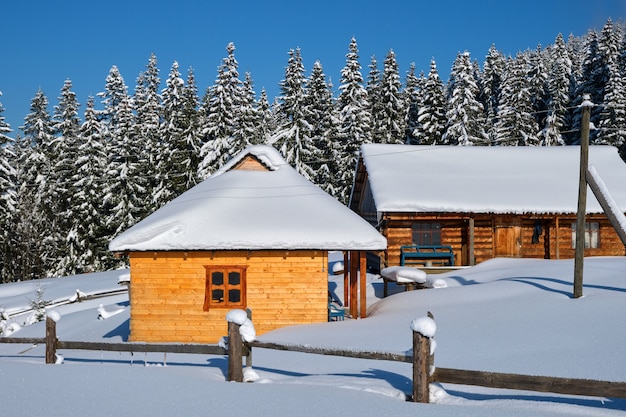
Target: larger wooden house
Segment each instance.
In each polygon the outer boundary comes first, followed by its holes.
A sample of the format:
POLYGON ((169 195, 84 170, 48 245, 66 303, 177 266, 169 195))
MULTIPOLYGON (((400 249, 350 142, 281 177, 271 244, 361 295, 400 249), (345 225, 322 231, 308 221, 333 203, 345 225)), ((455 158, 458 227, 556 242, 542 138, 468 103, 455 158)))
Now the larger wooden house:
MULTIPOLYGON (((496 257, 540 258, 550 259, 573 258, 575 254, 576 216, 578 199, 580 148, 575 146, 567 147, 483 147, 380 145, 373 144, 362 146, 349 207, 373 224, 388 240, 388 249, 380 254, 383 266, 400 265, 402 246, 448 246, 452 249, 454 265, 470 265, 496 257)), ((586 256, 625 254, 625 248, 594 195, 589 192, 586 214, 586 256)), ((606 146, 591 146, 589 153, 589 163, 595 167, 622 210, 626 205, 626 166, 615 148, 606 146)))
POLYGON ((363 251, 385 249, 386 241, 373 227, 345 206, 300 175, 288 165, 276 150, 267 146, 254 146, 245 150, 212 176, 164 206, 114 239, 109 246, 110 251, 127 254, 130 261, 130 340, 152 342, 195 342, 214 343, 227 333, 226 313, 232 309, 251 309, 257 335, 283 326, 328 321, 328 251, 348 251, 359 254, 363 251))

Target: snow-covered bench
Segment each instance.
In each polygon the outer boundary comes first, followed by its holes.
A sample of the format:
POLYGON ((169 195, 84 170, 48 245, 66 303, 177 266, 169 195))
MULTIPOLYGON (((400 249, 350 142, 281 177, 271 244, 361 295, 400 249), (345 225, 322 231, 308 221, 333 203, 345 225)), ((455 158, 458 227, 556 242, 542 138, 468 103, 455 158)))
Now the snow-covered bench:
POLYGON ((405 290, 410 290, 426 288, 440 288, 448 286, 442 278, 431 278, 423 271, 415 267, 403 266, 391 266, 381 270, 381 276, 384 282, 384 297, 388 296, 388 282, 394 282, 398 285, 405 286, 405 290))

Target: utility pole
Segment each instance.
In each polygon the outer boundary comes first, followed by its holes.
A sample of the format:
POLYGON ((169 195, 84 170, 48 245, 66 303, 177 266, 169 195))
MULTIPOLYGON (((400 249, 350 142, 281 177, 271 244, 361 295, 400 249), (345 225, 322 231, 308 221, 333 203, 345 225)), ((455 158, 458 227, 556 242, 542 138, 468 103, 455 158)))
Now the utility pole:
POLYGON ((588 164, 589 138, 590 124, 590 109, 593 105, 588 94, 585 94, 581 105, 582 111, 581 133, 580 144, 580 162, 579 185, 577 215, 574 278, 573 298, 580 298, 583 294, 583 279, 584 259, 585 239, 586 231, 585 224, 587 192, 587 184, 586 175, 588 164))

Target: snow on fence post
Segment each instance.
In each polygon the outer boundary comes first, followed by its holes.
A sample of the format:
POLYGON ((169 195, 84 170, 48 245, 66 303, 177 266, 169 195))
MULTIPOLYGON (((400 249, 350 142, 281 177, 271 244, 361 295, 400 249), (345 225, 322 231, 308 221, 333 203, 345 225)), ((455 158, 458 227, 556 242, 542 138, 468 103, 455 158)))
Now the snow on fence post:
POLYGON ((435 335, 436 327, 435 321, 429 316, 415 319, 411 322, 411 328, 413 332, 413 383, 412 402, 428 403, 430 401, 429 394, 429 383, 431 367, 431 338, 435 335))
POLYGON ((48 316, 46 319, 46 339, 45 337, 46 345, 46 354, 45 356, 46 364, 56 364, 56 352, 57 344, 58 340, 56 336, 56 321, 52 318, 48 316))
POLYGON ((226 317, 228 324, 228 381, 243 382, 243 371, 242 360, 244 349, 244 342, 250 342, 254 341, 256 337, 256 333, 247 311, 237 309, 229 311, 226 317))

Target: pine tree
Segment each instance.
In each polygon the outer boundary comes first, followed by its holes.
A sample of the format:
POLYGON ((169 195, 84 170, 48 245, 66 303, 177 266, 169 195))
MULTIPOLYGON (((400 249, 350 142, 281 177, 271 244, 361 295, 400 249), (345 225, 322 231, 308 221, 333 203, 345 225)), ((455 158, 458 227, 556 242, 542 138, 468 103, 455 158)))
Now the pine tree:
POLYGON ((422 91, 424 87, 425 79, 424 75, 422 72, 418 78, 415 73, 415 64, 412 62, 406 76, 404 93, 406 113, 405 118, 405 135, 407 144, 418 144, 419 140, 414 134, 418 125, 419 102, 422 91))
POLYGON ((291 49, 289 53, 289 59, 285 72, 285 76, 280 85, 281 93, 278 110, 279 122, 278 128, 270 140, 273 145, 280 151, 287 163, 294 167, 298 173, 310 180, 314 179, 315 173, 308 163, 315 158, 312 134, 312 128, 307 119, 305 97, 305 78, 300 49, 291 49))
POLYGON ((133 104, 123 79, 117 67, 113 66, 110 71, 105 84, 105 91, 100 94, 104 107, 102 114, 103 131, 109 159, 107 168, 106 189, 104 200, 108 214, 106 224, 109 228, 109 237, 113 237, 132 226, 152 211, 152 207, 146 203, 150 201, 150 191, 147 186, 148 182, 140 168, 144 165, 141 160, 144 143, 139 142, 134 126, 134 113, 133 104))
POLYGON ((384 107, 381 88, 381 73, 378 67, 378 63, 376 57, 372 55, 369 66, 369 72, 367 78, 366 87, 368 102, 368 111, 370 115, 370 131, 369 136, 373 142, 382 142, 382 138, 384 137, 384 133, 382 130, 382 122, 380 121, 384 116, 384 107))
POLYGON ((550 51, 550 60, 551 64, 550 73, 548 79, 548 91, 549 95, 548 106, 548 111, 544 127, 539 135, 541 145, 546 146, 565 144, 562 133, 565 129, 568 114, 567 109, 569 105, 571 87, 570 82, 572 78, 572 64, 562 35, 558 34, 554 44, 550 51))
POLYGON ((530 88, 529 77, 531 68, 528 53, 521 53, 514 59, 509 60, 502 82, 502 91, 498 114, 498 119, 495 126, 497 143, 501 145, 519 146, 539 144, 538 136, 538 126, 534 116, 532 102, 533 96, 530 88))
MULTIPOLYGON (((598 35, 596 31, 591 31, 585 36, 584 51, 584 55, 582 59, 579 82, 576 87, 572 103, 573 107, 579 106, 582 101, 585 94, 588 94, 592 103, 597 104, 602 103, 604 96, 604 85, 606 81, 606 75, 604 66, 602 60, 602 55, 599 50, 598 35)), ((572 143, 578 142, 580 138, 580 133, 581 111, 575 113, 572 124, 572 134, 567 142, 572 143)), ((599 126, 599 107, 593 106, 590 112, 590 122, 595 126, 599 126)), ((591 130, 589 135, 590 143, 594 143, 597 131, 591 130)))
POLYGON ((55 187, 50 182, 51 161, 50 157, 54 137, 51 117, 48 111, 49 102, 42 90, 38 90, 31 102, 30 113, 24 118, 24 124, 21 128, 25 136, 18 142, 18 166, 17 177, 18 187, 16 216, 18 220, 16 228, 19 244, 15 252, 19 254, 18 265, 18 279, 34 279, 49 276, 48 271, 59 259, 52 259, 53 253, 50 243, 56 232, 53 225, 54 217, 52 211, 55 203, 50 200, 53 196, 51 190, 55 187))
POLYGON ((471 62, 469 52, 459 53, 452 67, 447 96, 448 107, 446 113, 447 123, 445 132, 442 138, 442 143, 453 145, 472 145, 485 143, 487 137, 484 128, 484 109, 479 100, 480 89, 475 76, 475 68, 471 62))
POLYGON ((16 203, 15 199, 16 177, 14 146, 14 141, 7 135, 12 131, 3 114, 4 110, 2 103, 0 103, 0 282, 3 283, 13 281, 15 270, 13 260, 13 250, 15 243, 15 234, 10 231, 14 229, 16 203))
POLYGON ((182 121, 184 141, 184 150, 181 164, 183 165, 184 181, 184 190, 189 189, 198 183, 197 168, 200 161, 201 131, 200 127, 199 104, 198 92, 193 69, 189 68, 186 81, 183 91, 183 114, 182 121))
POLYGON ((178 61, 172 64, 166 83, 166 87, 162 91, 162 119, 159 131, 159 136, 161 140, 161 145, 157 155, 155 171, 157 182, 153 196, 156 207, 161 206, 186 190, 186 169, 185 162, 187 158, 184 115, 185 106, 184 95, 184 82, 179 71, 178 61))
POLYGON ((407 110, 401 88, 401 84, 397 62, 394 51, 390 50, 387 55, 384 64, 384 68, 380 86, 380 95, 382 112, 379 116, 374 115, 374 128, 378 135, 380 135, 374 139, 383 143, 398 144, 402 144, 406 143, 405 131, 407 110))
POLYGON ((336 171, 335 160, 335 150, 333 146, 333 142, 336 136, 337 122, 332 94, 332 87, 328 84, 320 62, 316 61, 313 66, 312 72, 306 84, 305 103, 306 117, 311 133, 311 161, 309 165, 314 175, 312 180, 331 195, 335 194, 333 177, 336 171))
POLYGON ((75 260, 74 265, 77 273, 91 272, 104 270, 115 265, 107 249, 108 241, 105 225, 105 213, 102 203, 104 199, 104 191, 103 182, 106 177, 105 172, 107 164, 107 157, 102 124, 99 119, 99 113, 94 107, 94 98, 89 96, 84 113, 83 122, 80 127, 81 144, 77 147, 75 166, 75 173, 72 178, 75 196, 74 201, 74 213, 71 219, 72 225, 70 231, 75 244, 71 258, 75 260))
POLYGON ((482 101, 485 107, 486 119, 486 130, 490 138, 495 138, 494 127, 499 107, 499 103, 501 91, 502 76, 504 72, 506 64, 506 59, 504 55, 498 51, 494 44, 489 49, 483 66, 482 79, 482 101))
POLYGON ((596 139, 593 143, 611 145, 619 148, 623 143, 626 137, 626 94, 625 89, 626 85, 623 58, 621 49, 624 32, 609 19, 603 29, 599 41, 599 50, 601 54, 605 74, 602 103, 596 127, 599 128, 596 139))
POLYGON ((233 153, 237 154, 251 144, 263 143, 263 138, 262 131, 260 127, 260 115, 257 107, 256 96, 253 85, 253 81, 250 72, 245 72, 244 77, 242 95, 242 100, 239 113, 240 113, 239 122, 233 136, 235 148, 233 149, 233 153))
POLYGON ((271 136, 276 129, 277 124, 275 115, 269 102, 266 90, 262 88, 258 102, 258 109, 259 125, 258 127, 259 131, 257 136, 256 134, 250 144, 269 144, 271 136))
POLYGON ((446 101, 443 82, 440 79, 435 60, 431 60, 430 70, 427 78, 419 95, 418 102, 417 121, 413 134, 416 139, 418 144, 428 145, 441 144, 444 131, 446 124, 446 101))
POLYGON ((50 236, 54 260, 58 258, 59 262, 52 266, 51 274, 57 276, 73 275, 80 272, 77 268, 77 258, 79 251, 72 228, 71 222, 74 216, 75 205, 74 201, 75 191, 73 187, 72 179, 75 175, 75 164, 77 157, 77 150, 80 144, 80 121, 78 115, 79 104, 72 89, 72 84, 71 80, 66 80, 62 89, 58 105, 54 107, 53 126, 56 136, 52 145, 50 161, 51 166, 50 181, 54 181, 54 186, 51 191, 52 211, 54 229, 54 234, 50 236))
MULTIPOLYGON (((143 173, 148 191, 156 189, 160 179, 157 169, 157 160, 162 151, 161 122, 163 110, 162 105, 162 98, 159 91, 161 83, 156 55, 152 52, 145 70, 139 74, 137 78, 133 103, 136 114, 133 134, 137 141, 143 144, 143 151, 137 161, 140 166, 138 170, 143 173)), ((159 206, 158 202, 150 200, 145 202, 148 212, 159 206)))
POLYGON ((339 116, 339 124, 337 140, 335 144, 336 148, 338 169, 335 181, 336 197, 344 203, 348 202, 353 180, 354 171, 360 146, 365 143, 370 143, 371 119, 367 92, 363 85, 364 81, 361 72, 361 66, 359 62, 358 47, 356 39, 352 38, 349 47, 349 51, 346 57, 346 63, 341 72, 341 79, 339 87, 340 92, 337 101, 337 108, 339 116))
POLYGON ((205 140, 201 148, 201 161, 198 171, 199 178, 203 179, 222 166, 232 157, 233 137, 239 118, 239 107, 242 101, 242 84, 239 79, 238 64, 234 56, 235 46, 231 41, 226 48, 228 54, 219 68, 215 84, 208 89, 202 104, 207 124, 203 127, 205 140))

